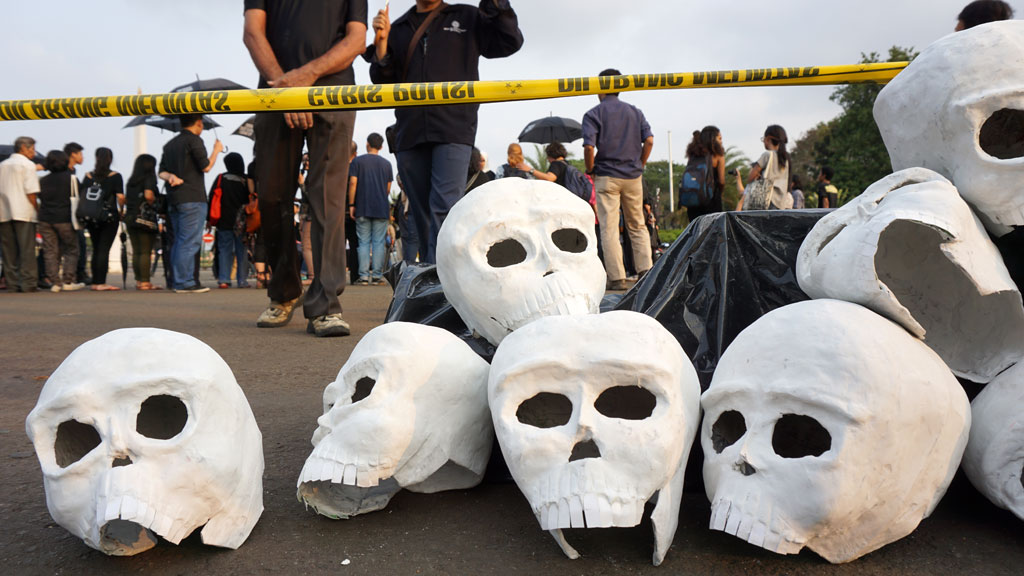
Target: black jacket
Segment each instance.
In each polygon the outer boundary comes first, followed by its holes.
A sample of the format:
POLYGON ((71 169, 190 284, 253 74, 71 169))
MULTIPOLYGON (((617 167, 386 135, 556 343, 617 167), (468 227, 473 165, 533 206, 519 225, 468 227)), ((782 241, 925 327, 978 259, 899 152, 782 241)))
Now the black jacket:
MULTIPOLYGON (((409 46, 416 29, 409 17, 415 10, 415 6, 393 22, 388 41, 388 51, 384 62, 376 62, 374 46, 368 46, 365 55, 370 62, 370 79, 375 83, 462 81, 479 81, 479 57, 494 58, 509 56, 519 50, 523 42, 516 15, 507 0, 481 0, 479 8, 464 4, 447 5, 431 24, 409 62, 405 62, 409 46)), ((395 108, 397 124, 394 152, 407 150, 424 143, 453 143, 474 145, 477 126, 477 104, 395 108)))

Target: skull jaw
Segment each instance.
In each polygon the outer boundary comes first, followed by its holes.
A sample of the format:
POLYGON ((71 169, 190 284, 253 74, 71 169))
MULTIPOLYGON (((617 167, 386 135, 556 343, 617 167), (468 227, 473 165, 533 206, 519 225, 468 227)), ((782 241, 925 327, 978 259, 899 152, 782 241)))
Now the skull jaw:
POLYGON ((156 546, 157 538, 153 531, 134 522, 120 519, 114 519, 103 525, 100 530, 99 550, 107 555, 116 556, 130 556, 144 552, 156 546))
POLYGON ((388 478, 375 486, 361 487, 325 481, 300 482, 296 497, 319 514, 334 519, 346 519, 361 514, 377 511, 386 507, 390 500, 401 488, 393 478, 388 478))
POLYGON ((775 553, 785 555, 798 553, 804 546, 804 542, 785 536, 774 526, 761 520, 753 514, 748 513, 728 499, 723 498, 716 501, 712 508, 711 518, 709 528, 735 536, 749 543, 775 553))

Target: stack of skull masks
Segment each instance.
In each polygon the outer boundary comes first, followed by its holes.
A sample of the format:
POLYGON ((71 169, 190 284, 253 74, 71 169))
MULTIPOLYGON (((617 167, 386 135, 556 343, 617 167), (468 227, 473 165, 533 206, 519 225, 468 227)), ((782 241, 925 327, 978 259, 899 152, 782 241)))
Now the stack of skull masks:
POLYGON ((37 404, 28 417, 26 427, 42 467, 48 508, 55 521, 91 547, 110 555, 134 555, 155 546, 157 534, 175 545, 200 526, 203 543, 236 549, 244 542, 262 513, 263 440, 250 408, 229 367, 216 352, 198 340, 183 334, 150 328, 120 329, 80 345, 57 369, 43 387, 37 404))

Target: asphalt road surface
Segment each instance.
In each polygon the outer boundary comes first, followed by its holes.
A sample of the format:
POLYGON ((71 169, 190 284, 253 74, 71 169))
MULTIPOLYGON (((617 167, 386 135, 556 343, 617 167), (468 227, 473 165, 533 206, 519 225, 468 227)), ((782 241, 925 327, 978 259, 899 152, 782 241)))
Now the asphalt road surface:
POLYGON ((542 531, 514 483, 486 482, 475 489, 429 495, 400 492, 385 510, 347 520, 328 520, 303 507, 295 498, 295 480, 311 448, 309 440, 320 412, 323 387, 332 381, 360 337, 383 320, 392 292, 386 287, 348 287, 342 297, 344 315, 354 330, 349 338, 319 339, 305 333, 305 322, 298 316, 284 329, 256 329, 254 320, 267 301, 261 291, 231 289, 193 295, 153 292, 0 293, 0 387, 4 401, 0 405, 0 560, 3 574, 85 574, 143 572, 149 574, 595 574, 1021 574, 1024 569, 1024 524, 1007 512, 996 509, 959 476, 936 512, 910 536, 846 565, 832 566, 809 550, 795 556, 778 556, 708 528, 709 504, 698 486, 688 486, 674 543, 661 568, 651 566, 652 542, 649 521, 634 529, 567 530, 567 538, 583 556, 575 562, 566 558, 549 535, 542 531), (234 551, 203 546, 196 532, 177 547, 163 540, 153 549, 132 557, 108 557, 91 549, 53 522, 46 508, 41 471, 23 424, 49 374, 81 343, 119 327, 157 327, 188 333, 211 345, 227 361, 247 396, 263 434, 265 458, 264 513, 246 543, 234 551))

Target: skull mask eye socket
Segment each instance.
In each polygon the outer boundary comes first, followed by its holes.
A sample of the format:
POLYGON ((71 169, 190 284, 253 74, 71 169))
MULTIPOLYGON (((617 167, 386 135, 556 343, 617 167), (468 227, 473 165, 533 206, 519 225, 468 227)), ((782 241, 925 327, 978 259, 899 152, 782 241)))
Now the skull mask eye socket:
POLYGON ((351 402, 353 404, 362 400, 369 396, 372 391, 375 384, 375 380, 369 376, 364 376, 357 381, 352 397, 351 402))
POLYGON ((1001 159, 1012 159, 1024 156, 1024 111, 1004 108, 993 113, 982 126, 979 135, 979 144, 983 151, 991 156, 1001 159))
POLYGON ((573 228, 565 228, 553 232, 551 236, 552 240, 556 247, 565 252, 574 253, 583 253, 587 248, 588 244, 586 236, 580 230, 573 228))
POLYGON ((653 393, 640 386, 617 386, 604 390, 595 402, 595 409, 604 416, 611 418, 630 420, 643 420, 650 417, 657 404, 657 399, 653 393))
POLYGON ((521 403, 516 412, 517 419, 524 424, 539 428, 553 428, 567 424, 571 418, 573 406, 571 401, 564 395, 553 393, 542 392, 521 403))
POLYGON ((62 468, 66 468, 80 460, 99 445, 101 441, 100 435, 93 426, 74 420, 69 420, 58 425, 54 447, 56 463, 62 468))
POLYGON ((714 450, 719 453, 739 440, 746 432, 745 420, 741 413, 731 410, 722 413, 712 427, 712 442, 714 450))
POLYGON ((183 430, 188 420, 188 411, 184 403, 180 398, 168 394, 148 397, 142 404, 136 420, 136 429, 139 434, 152 439, 165 440, 173 438, 183 430))
POLYGON ((784 458, 800 458, 808 456, 819 456, 829 450, 831 446, 831 434, 815 419, 805 415, 785 414, 775 424, 772 440, 773 450, 780 456, 784 458))
POLYGON ((487 260, 489 265, 494 268, 502 268, 515 265, 524 262, 527 256, 526 250, 521 243, 514 239, 509 238, 492 245, 488 250, 487 255, 487 260))

